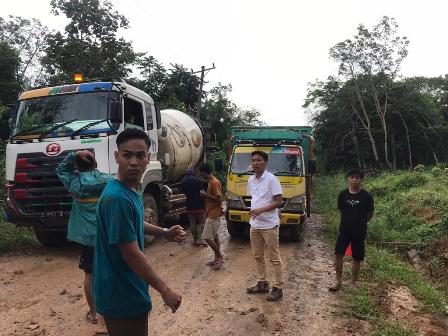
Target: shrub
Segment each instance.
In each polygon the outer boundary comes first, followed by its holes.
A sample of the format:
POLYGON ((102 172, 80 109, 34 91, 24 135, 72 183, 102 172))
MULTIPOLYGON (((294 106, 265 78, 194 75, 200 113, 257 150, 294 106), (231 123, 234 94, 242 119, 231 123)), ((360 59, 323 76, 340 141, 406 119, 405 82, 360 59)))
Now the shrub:
POLYGON ((423 164, 419 164, 414 167, 414 171, 421 172, 423 172, 425 170, 425 166, 423 164))
POLYGON ((436 166, 432 168, 431 172, 434 177, 438 177, 438 176, 442 175, 443 172, 441 168, 437 166, 436 166))

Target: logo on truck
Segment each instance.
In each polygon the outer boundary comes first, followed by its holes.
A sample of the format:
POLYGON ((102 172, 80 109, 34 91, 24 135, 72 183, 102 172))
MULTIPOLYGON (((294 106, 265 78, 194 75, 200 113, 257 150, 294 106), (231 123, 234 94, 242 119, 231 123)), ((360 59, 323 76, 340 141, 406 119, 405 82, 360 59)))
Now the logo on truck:
POLYGON ((46 150, 47 155, 53 156, 59 154, 61 150, 61 146, 59 144, 55 143, 50 143, 52 144, 47 145, 46 150))

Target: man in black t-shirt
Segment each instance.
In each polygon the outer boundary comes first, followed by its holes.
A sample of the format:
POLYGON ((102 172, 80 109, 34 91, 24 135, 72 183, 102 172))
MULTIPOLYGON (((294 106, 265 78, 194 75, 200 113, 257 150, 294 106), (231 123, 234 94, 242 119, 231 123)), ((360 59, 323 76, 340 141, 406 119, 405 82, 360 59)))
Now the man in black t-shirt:
POLYGON ((336 284, 328 289, 331 291, 337 291, 341 288, 342 282, 343 257, 348 246, 351 244, 353 261, 352 266, 351 284, 354 285, 358 279, 361 262, 364 260, 365 252, 365 247, 364 242, 366 238, 367 228, 367 222, 373 217, 374 205, 373 197, 366 191, 362 188, 361 183, 364 176, 362 172, 358 169, 352 169, 347 173, 349 188, 340 192, 338 199, 338 209, 341 215, 339 233, 335 248, 335 256, 336 284))
POLYGON ((185 178, 180 185, 181 190, 186 194, 186 205, 190 226, 191 231, 193 238, 193 246, 207 246, 206 242, 202 240, 202 236, 205 220, 205 198, 199 194, 201 190, 206 190, 207 186, 207 182, 200 181, 195 175, 194 170, 190 169, 187 169, 185 178))

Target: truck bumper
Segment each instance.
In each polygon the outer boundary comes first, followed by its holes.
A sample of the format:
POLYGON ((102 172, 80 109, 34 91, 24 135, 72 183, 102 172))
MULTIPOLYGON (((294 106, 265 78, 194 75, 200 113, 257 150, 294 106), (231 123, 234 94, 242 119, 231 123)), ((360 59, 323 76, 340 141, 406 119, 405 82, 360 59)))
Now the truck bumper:
POLYGON ((50 213, 46 214, 41 213, 35 214, 27 214, 20 210, 16 203, 8 197, 5 197, 4 202, 4 206, 2 209, 2 214, 3 220, 17 225, 22 226, 33 227, 50 231, 66 231, 69 217, 69 213, 64 212, 60 211, 54 211, 50 213))
MULTIPOLYGON (((280 222, 281 225, 291 225, 303 223, 305 219, 305 214, 290 213, 282 212, 280 222)), ((228 214, 225 218, 231 221, 238 222, 248 223, 250 219, 249 212, 250 211, 238 210, 230 210, 232 209, 228 210, 228 214)))

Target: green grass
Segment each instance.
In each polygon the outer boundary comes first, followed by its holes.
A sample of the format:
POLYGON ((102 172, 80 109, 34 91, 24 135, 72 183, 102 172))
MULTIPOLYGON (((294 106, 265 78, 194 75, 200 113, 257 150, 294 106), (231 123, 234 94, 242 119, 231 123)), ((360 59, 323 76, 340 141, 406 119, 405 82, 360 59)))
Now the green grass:
POLYGON ((0 220, 0 254, 2 253, 9 252, 26 248, 34 246, 39 246, 39 242, 38 242, 32 229, 24 227, 17 227, 16 225, 0 220))
MULTIPOLYGON (((429 244, 448 233, 448 176, 444 175, 434 176, 430 173, 406 172, 396 172, 365 179, 364 186, 375 197, 375 217, 369 222, 367 240, 377 242, 400 242, 429 244)), ((438 284, 422 275, 409 264, 401 260, 401 256, 391 251, 368 246, 366 253, 366 262, 362 269, 360 286, 354 291, 346 291, 347 314, 355 317, 369 320, 375 335, 417 335, 416 332, 387 319, 382 300, 385 296, 389 283, 397 283, 408 288, 421 305, 423 311, 440 316, 447 316, 447 311, 444 292, 438 284)), ((347 180, 343 174, 331 176, 317 176, 316 181, 314 210, 323 215, 326 221, 325 227, 329 241, 334 244, 338 232, 340 215, 336 209, 337 197, 340 191, 347 188, 347 180)), ((350 269, 344 269, 344 279, 350 274, 350 269)))

